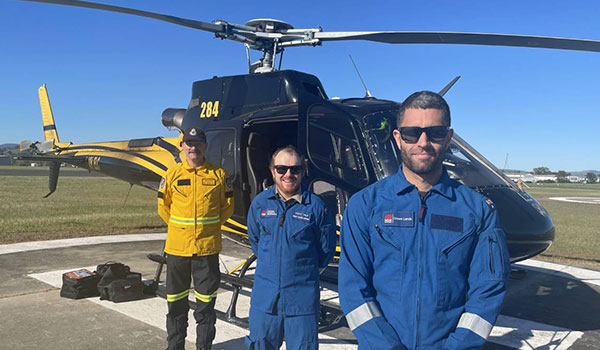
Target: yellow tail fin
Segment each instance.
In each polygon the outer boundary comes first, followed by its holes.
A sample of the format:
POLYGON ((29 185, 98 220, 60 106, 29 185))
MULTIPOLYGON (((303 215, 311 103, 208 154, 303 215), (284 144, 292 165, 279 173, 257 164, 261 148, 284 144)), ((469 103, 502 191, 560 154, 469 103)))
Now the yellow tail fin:
POLYGON ((55 144, 60 143, 58 136, 53 115, 45 83, 38 90, 41 109, 43 122, 44 137, 44 141, 48 141, 53 140, 55 144))

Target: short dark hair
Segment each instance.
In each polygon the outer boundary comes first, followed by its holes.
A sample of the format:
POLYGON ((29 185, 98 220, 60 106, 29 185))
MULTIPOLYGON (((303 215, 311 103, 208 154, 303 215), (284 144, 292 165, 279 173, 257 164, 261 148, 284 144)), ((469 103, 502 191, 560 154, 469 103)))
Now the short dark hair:
POLYGON ((305 168, 305 161, 304 157, 302 157, 293 145, 288 145, 277 149, 273 154, 270 161, 269 168, 273 168, 275 164, 274 165, 274 161, 277 155, 282 152, 286 152, 292 154, 294 154, 300 161, 303 168, 305 168))
POLYGON ((442 96, 434 92, 428 91, 420 91, 412 94, 408 97, 402 103, 397 116, 397 127, 401 126, 406 109, 437 109, 442 111, 442 121, 445 126, 450 126, 451 122, 451 118, 449 106, 442 96))

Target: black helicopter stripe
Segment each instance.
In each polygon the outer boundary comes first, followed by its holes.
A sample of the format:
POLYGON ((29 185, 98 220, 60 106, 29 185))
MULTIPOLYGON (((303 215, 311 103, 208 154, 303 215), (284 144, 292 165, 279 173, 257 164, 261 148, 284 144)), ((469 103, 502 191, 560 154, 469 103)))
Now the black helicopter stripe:
POLYGON ((118 153, 124 153, 138 157, 145 160, 154 165, 160 168, 165 171, 169 169, 161 163, 151 158, 141 154, 137 153, 110 147, 104 146, 78 146, 74 147, 69 147, 68 151, 75 150, 98 149, 112 151, 118 153))
POLYGON ((43 127, 44 131, 52 130, 56 130, 56 128, 55 124, 50 124, 52 125, 47 125, 43 127))
POLYGON ((175 159, 176 162, 179 163, 181 162, 180 155, 180 151, 178 148, 162 139, 163 138, 157 138, 155 144, 160 147, 168 151, 172 154, 175 159))

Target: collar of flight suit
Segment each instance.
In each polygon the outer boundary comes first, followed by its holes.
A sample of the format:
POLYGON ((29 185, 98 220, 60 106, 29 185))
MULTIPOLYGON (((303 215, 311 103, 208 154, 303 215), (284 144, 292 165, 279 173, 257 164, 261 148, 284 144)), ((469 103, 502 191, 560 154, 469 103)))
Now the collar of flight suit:
MULTIPOLYGON (((298 193, 290 198, 291 198, 295 199, 298 203, 305 204, 310 204, 310 198, 309 193, 306 188, 302 185, 301 186, 298 193)), ((280 195, 278 193, 276 188, 276 184, 271 187, 266 191, 270 191, 268 198, 269 199, 279 200, 280 199, 285 203, 285 201, 283 201, 283 197, 280 198, 280 195)))
POLYGON ((186 158, 182 162, 183 168, 188 171, 192 171, 196 170, 199 172, 201 172, 208 173, 209 169, 207 167, 208 161, 205 156, 204 162, 196 168, 190 166, 186 158))
MULTIPOLYGON (((442 173, 438 182, 438 183, 433 186, 430 191, 436 192, 449 199, 454 198, 454 190, 452 185, 452 181, 449 176, 445 167, 446 166, 442 166, 442 173)), ((417 190, 416 186, 411 183, 407 181, 402 171, 402 166, 400 166, 394 180, 394 193, 401 194, 413 190, 417 190)))

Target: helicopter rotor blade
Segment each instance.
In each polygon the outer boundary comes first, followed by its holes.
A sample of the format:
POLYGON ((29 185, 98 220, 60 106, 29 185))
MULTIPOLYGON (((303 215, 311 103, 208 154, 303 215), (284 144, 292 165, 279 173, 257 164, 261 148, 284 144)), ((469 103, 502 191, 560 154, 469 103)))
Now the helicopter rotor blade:
MULTIPOLYGON (((227 24, 221 23, 216 24, 200 21, 187 19, 174 16, 161 14, 140 10, 117 6, 96 3, 76 0, 20 0, 23 1, 45 3, 71 6, 78 7, 95 9, 113 12, 122 13, 155 19, 183 26, 215 33, 226 33, 227 27, 226 29, 227 24)), ((243 29, 252 30, 255 28, 249 27, 243 29)), ((237 27, 245 27, 244 26, 234 25, 237 27)))
POLYGON ((593 40, 538 36, 504 34, 482 33, 444 32, 412 32, 371 31, 367 32, 317 32, 313 33, 314 38, 323 41, 354 40, 363 40, 394 44, 458 44, 503 46, 558 49, 583 51, 600 52, 600 41, 593 40))

